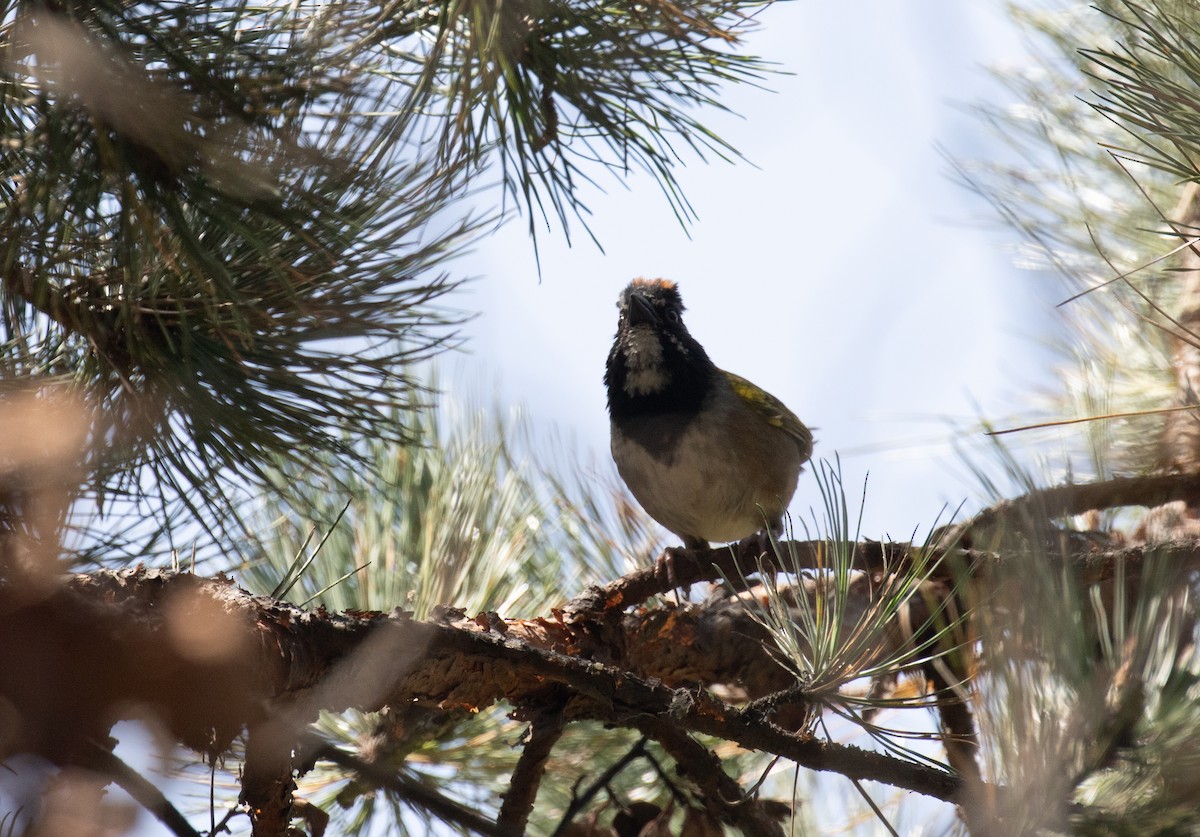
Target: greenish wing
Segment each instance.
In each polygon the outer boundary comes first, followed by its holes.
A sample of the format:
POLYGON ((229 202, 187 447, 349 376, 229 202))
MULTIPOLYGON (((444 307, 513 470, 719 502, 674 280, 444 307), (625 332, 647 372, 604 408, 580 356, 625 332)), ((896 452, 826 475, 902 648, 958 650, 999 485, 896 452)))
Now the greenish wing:
POLYGON ((812 456, 813 439, 811 430, 798 419, 780 400, 741 376, 722 370, 736 395, 746 404, 762 416, 768 423, 785 431, 794 439, 801 452, 802 460, 807 460, 812 456))

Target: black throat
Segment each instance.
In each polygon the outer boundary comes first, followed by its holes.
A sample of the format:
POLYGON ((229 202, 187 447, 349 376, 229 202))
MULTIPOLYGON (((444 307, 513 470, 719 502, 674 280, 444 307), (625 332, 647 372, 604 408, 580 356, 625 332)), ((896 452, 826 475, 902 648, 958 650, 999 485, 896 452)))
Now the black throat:
POLYGON ((604 379, 607 391, 610 418, 617 423, 669 414, 681 415, 684 424, 698 413, 721 373, 710 360, 703 348, 687 333, 668 335, 657 332, 663 354, 655 369, 663 378, 661 386, 651 390, 631 393, 627 387, 631 373, 630 354, 632 349, 630 334, 623 330, 618 333, 608 357, 604 379))

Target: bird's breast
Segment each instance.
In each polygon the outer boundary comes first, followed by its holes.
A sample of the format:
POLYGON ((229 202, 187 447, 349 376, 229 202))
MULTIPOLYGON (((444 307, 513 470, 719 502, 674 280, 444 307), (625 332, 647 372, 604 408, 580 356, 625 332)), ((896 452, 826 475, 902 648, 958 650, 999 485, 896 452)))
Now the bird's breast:
POLYGON ((797 448, 784 432, 756 418, 756 424, 747 424, 748 416, 719 404, 692 414, 661 414, 633 418, 612 424, 612 453, 622 477, 647 513, 677 535, 697 537, 708 541, 727 542, 750 535, 783 513, 794 492, 800 465, 797 448))

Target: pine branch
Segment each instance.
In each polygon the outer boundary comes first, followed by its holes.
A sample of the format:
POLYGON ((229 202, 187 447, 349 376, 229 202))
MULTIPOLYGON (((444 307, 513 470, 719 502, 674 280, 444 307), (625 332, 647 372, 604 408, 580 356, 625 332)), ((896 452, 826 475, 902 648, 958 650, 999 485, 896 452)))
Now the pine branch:
POLYGON ((573 822, 576 816, 583 811, 600 791, 606 788, 613 779, 629 766, 633 761, 646 756, 647 737, 642 737, 627 753, 606 767, 604 771, 581 792, 578 792, 578 785, 573 791, 571 801, 558 825, 552 833, 550 837, 560 837, 573 822))
POLYGON ((265 723, 252 723, 248 725, 243 769, 242 773, 240 801, 251 811, 252 837, 278 837, 287 833, 293 814, 293 793, 295 789, 293 754, 296 736, 286 736, 284 728, 269 721, 265 723))
POLYGON ((200 837, 199 833, 157 787, 119 758, 109 748, 93 743, 82 748, 78 763, 111 779, 177 837, 200 837))
MULTIPOLYGON (((644 712, 670 716, 680 729, 706 734, 735 742, 745 748, 781 756, 812 770, 834 772, 853 779, 879 782, 949 802, 957 802, 965 787, 957 776, 935 768, 876 752, 793 734, 774 725, 769 718, 751 710, 740 710, 705 694, 666 689, 623 680, 615 692, 623 702, 630 700, 644 712)), ((637 725, 640 719, 627 717, 627 713, 607 713, 611 722, 637 725)), ((1004 789, 990 786, 989 791, 1004 796, 1004 789)))
POLYGON ((509 837, 519 837, 524 834, 551 751, 560 738, 565 727, 562 705, 552 703, 531 714, 529 735, 511 780, 509 790, 502 795, 503 801, 497 821, 499 830, 509 837))
POLYGON ((1015 499, 1002 501, 978 514, 964 525, 967 530, 996 525, 1003 522, 1020 522, 1024 517, 1042 522, 1065 516, 1081 514, 1089 511, 1128 506, 1152 507, 1175 501, 1200 502, 1200 474, 1170 474, 1165 475, 1117 478, 1096 483, 1058 486, 1037 490, 1015 499))
POLYGON ((938 693, 935 703, 941 729, 941 737, 948 763, 957 775, 962 778, 965 786, 962 808, 971 834, 987 833, 979 830, 982 813, 986 798, 980 791, 984 784, 979 763, 979 738, 970 704, 954 690, 949 689, 940 676, 935 671, 930 673, 935 689, 938 693))
MULTIPOLYGON (((581 616, 586 618, 615 609, 632 608, 653 596, 698 583, 749 577, 758 573, 760 568, 779 571, 780 564, 773 558, 763 554, 758 536, 727 546, 704 549, 671 548, 653 566, 633 571, 603 586, 593 586, 571 600, 563 609, 569 620, 581 616), (669 561, 673 570, 669 577, 659 569, 660 563, 669 561)), ((916 547, 907 543, 865 541, 854 545, 854 566, 872 572, 896 571, 906 565, 916 547)), ((826 540, 780 542, 778 549, 795 554, 795 566, 812 569, 824 566, 823 554, 827 547, 826 540)))
POLYGON ((675 759, 677 772, 697 785, 700 791, 700 798, 710 813, 738 829, 748 837, 783 837, 784 832, 779 822, 779 806, 775 804, 773 813, 761 800, 745 795, 738 782, 726 774, 718 757, 711 751, 677 728, 669 719, 645 717, 637 726, 646 735, 657 741, 675 759))
MULTIPOLYGON (((954 543, 971 532, 1003 524, 1023 526, 1031 522, 1041 526, 1061 517, 1126 506, 1152 507, 1175 501, 1200 502, 1200 474, 1173 474, 1141 477, 1122 477, 1095 483, 1057 486, 1036 490, 1015 499, 1004 500, 978 513, 971 520, 945 528, 939 542, 954 543)), ((631 572, 603 586, 592 586, 563 607, 569 620, 577 614, 588 617, 614 609, 627 609, 680 586, 750 577, 762 569, 780 571, 780 563, 762 552, 760 539, 753 537, 727 546, 704 549, 670 548, 655 565, 631 572), (670 560, 672 571, 669 577, 659 569, 659 563, 670 560)), ((920 548, 913 543, 865 541, 854 544, 853 567, 874 574, 904 571, 920 548)), ((942 567, 931 574, 932 579, 954 578, 958 567, 970 567, 973 572, 983 572, 1007 559, 968 549, 955 548, 942 553, 942 567)), ((787 564, 814 570, 825 566, 824 553, 828 545, 824 540, 779 542, 779 550, 795 556, 787 564)), ((1136 559, 1146 550, 1162 548, 1191 552, 1186 543, 1131 547, 1130 555, 1136 559)), ((1078 557, 1087 564, 1103 560, 1102 556, 1083 554, 1078 557)))
POLYGON ((224 582, 144 569, 79 576, 40 602, 0 610, 0 668, 40 672, 39 677, 0 684, 0 690, 21 716, 21 735, 11 746, 61 761, 80 741, 106 734, 115 707, 137 704, 157 708, 181 743, 215 758, 244 727, 268 733, 254 794, 276 800, 283 767, 273 766, 289 740, 294 747, 320 710, 378 709, 392 702, 433 702, 480 709, 500 699, 535 709, 544 700, 546 683, 557 684, 574 694, 575 715, 633 727, 646 715, 669 717, 683 730, 719 736, 747 747, 788 757, 803 766, 883 782, 949 801, 958 797, 962 781, 948 773, 882 754, 796 736, 776 727, 762 710, 740 710, 709 697, 678 690, 620 668, 574 658, 564 652, 583 643, 586 633, 602 634, 601 625, 577 622, 573 629, 552 620, 508 621, 500 635, 489 620, 469 620, 450 610, 432 622, 417 622, 404 615, 311 613, 247 594, 224 582), (198 642, 171 630, 170 624, 204 625, 198 642), (211 629, 225 641, 215 646, 211 629), (198 661, 196 648, 210 652, 198 661))
POLYGON ((409 777, 388 771, 376 764, 314 738, 309 749, 311 759, 329 761, 353 772, 374 785, 387 790, 408 804, 425 811, 451 825, 488 837, 506 837, 505 831, 487 818, 409 777))
MULTIPOLYGON (((375 710, 394 704, 441 706, 445 711, 480 710, 502 699, 526 713, 547 709, 548 685, 570 696, 571 716, 640 729, 646 718, 660 718, 680 734, 701 733, 793 760, 801 766, 889 784, 948 801, 968 804, 976 790, 990 800, 1005 797, 1005 789, 973 781, 978 774, 963 763, 959 775, 885 754, 812 739, 778 727, 772 701, 756 701, 740 709, 695 689, 695 685, 739 681, 753 698, 787 688, 794 677, 774 660, 735 597, 694 606, 657 608, 625 614, 617 606, 590 612, 576 603, 558 616, 527 620, 505 619, 493 614, 473 619, 446 607, 422 623, 405 614, 311 612, 239 590, 226 580, 139 569, 76 576, 36 599, 0 587, 0 669, 38 674, 0 682, 0 693, 21 719, 10 751, 37 751, 56 763, 69 763, 80 742, 103 739, 118 707, 137 705, 157 710, 179 742, 216 759, 243 730, 250 730, 243 794, 263 819, 262 834, 282 825, 291 812, 292 751, 301 746, 320 711, 375 710)), ((1180 567, 1200 567, 1200 543, 1192 540, 1102 552, 1089 548, 1068 558, 1096 578, 1120 564, 1131 574, 1152 552, 1180 567)), ((885 567, 911 553, 911 544, 853 543, 855 554, 885 567)), ((702 554, 736 562, 742 556, 736 548, 689 555, 699 576, 702 554)), ((947 718, 947 731, 960 735, 970 724, 947 718)), ((578 601, 605 601, 602 587, 578 601)), ((1133 485, 1119 497, 1147 496, 1133 485)), ((608 589, 628 589, 631 579, 622 579, 608 589)), ((1083 496, 1069 486, 1062 497, 1083 496)))

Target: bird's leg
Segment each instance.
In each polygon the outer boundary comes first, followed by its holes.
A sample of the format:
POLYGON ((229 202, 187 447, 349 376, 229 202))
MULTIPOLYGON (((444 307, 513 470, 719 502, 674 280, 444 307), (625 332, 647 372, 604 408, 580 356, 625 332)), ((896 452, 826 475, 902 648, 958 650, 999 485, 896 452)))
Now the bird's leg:
POLYGON ((785 533, 782 518, 768 521, 765 527, 746 539, 755 549, 761 558, 773 558, 778 557, 776 545, 785 533))
POLYGON ((763 534, 766 541, 766 545, 772 555, 779 555, 778 549, 779 545, 783 540, 786 533, 785 520, 784 515, 782 514, 769 521, 768 528, 763 534))
MULTIPOLYGON (((676 564, 683 559, 683 550, 689 550, 708 549, 708 541, 692 536, 683 536, 683 547, 666 547, 655 563, 655 577, 669 589, 675 589, 681 586, 678 580, 679 574, 676 564)), ((690 593, 690 584, 685 584, 683 588, 683 597, 686 598, 690 593)))
POLYGON ((766 557, 773 554, 770 529, 765 528, 758 531, 755 535, 750 537, 760 557, 766 557))

